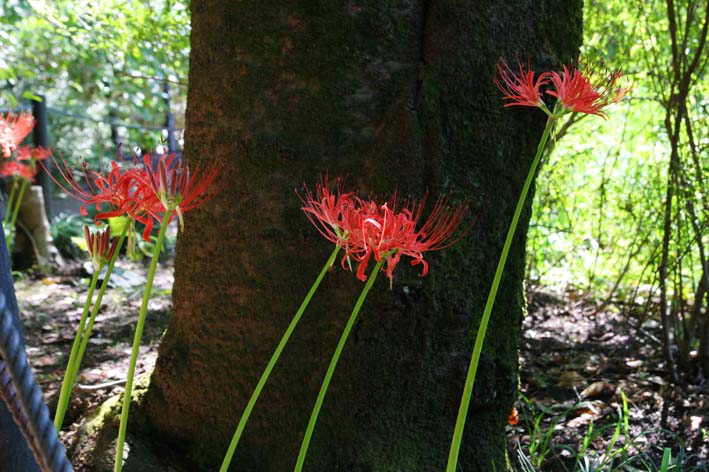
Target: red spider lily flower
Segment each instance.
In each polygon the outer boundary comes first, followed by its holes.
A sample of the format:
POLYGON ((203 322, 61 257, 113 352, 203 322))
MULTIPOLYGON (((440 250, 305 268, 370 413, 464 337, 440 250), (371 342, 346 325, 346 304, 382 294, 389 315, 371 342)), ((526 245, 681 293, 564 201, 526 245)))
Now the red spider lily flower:
MULTIPOLYGON (((106 173, 101 170, 95 171, 89 168, 86 162, 81 163, 81 174, 85 180, 85 185, 80 184, 77 180, 72 169, 61 156, 61 162, 51 155, 52 160, 63 181, 52 177, 55 183, 66 193, 81 202, 80 212, 84 216, 88 216, 88 207, 93 206, 100 212, 95 215, 94 220, 97 224, 101 224, 99 220, 106 219, 111 217, 143 215, 145 211, 141 208, 145 192, 143 184, 142 168, 132 165, 121 158, 111 161, 109 165, 110 170, 106 173)), ((52 175, 47 169, 44 161, 39 162, 51 177, 52 175)))
POLYGON ((8 162, 4 162, 0 168, 0 177, 6 177, 13 176, 23 178, 28 180, 32 180, 36 175, 38 170, 36 166, 32 165, 25 164, 17 161, 10 161, 8 162))
POLYGON ((592 83, 591 78, 593 71, 587 67, 584 74, 577 69, 564 66, 563 71, 550 73, 550 78, 555 90, 548 90, 548 94, 556 97, 566 110, 600 116, 604 119, 608 117, 602 109, 611 104, 619 102, 629 91, 628 87, 619 86, 618 82, 622 75, 620 71, 611 72, 596 84, 592 83))
POLYGON ((467 213, 467 205, 453 209, 441 197, 436 203, 430 216, 417 232, 416 227, 421 218, 426 198, 419 203, 413 202, 410 208, 398 209, 398 198, 394 195, 387 204, 380 205, 371 200, 364 200, 351 193, 342 192, 343 180, 339 177, 332 186, 325 176, 317 186, 315 194, 308 190, 302 200, 304 204, 302 210, 324 238, 346 250, 341 263, 343 267, 352 259, 358 263, 357 276, 360 281, 367 281, 366 269, 372 257, 377 261, 386 260, 384 269, 391 282, 394 270, 403 255, 412 257, 411 265, 423 264, 421 276, 428 274, 428 265, 424 258, 424 253, 433 250, 442 249, 455 243, 458 239, 451 239, 467 213))
POLYGON ((356 211, 361 201, 352 193, 343 193, 344 179, 340 177, 336 179, 332 189, 326 175, 316 187, 315 195, 306 186, 306 194, 301 199, 303 203, 302 210, 310 221, 317 229, 323 237, 344 249, 347 253, 349 244, 347 234, 350 216, 356 211))
POLYGON ((27 136, 34 126, 35 120, 29 111, 14 116, 9 112, 4 118, 0 116, 0 147, 5 158, 9 158, 20 142, 27 136))
POLYGON ((395 197, 391 202, 377 207, 375 202, 368 202, 356 214, 359 220, 357 226, 354 225, 354 217, 349 220, 350 246, 350 254, 358 263, 357 278, 364 282, 367 278, 365 271, 372 256, 378 261, 385 260, 385 272, 391 283, 393 279, 393 273, 403 254, 412 258, 411 265, 422 265, 421 278, 428 273, 428 264, 424 258, 424 253, 449 247, 461 238, 451 239, 462 222, 467 212, 467 204, 454 208, 447 204, 444 198, 439 198, 428 218, 419 230, 415 230, 421 218, 426 198, 417 203, 412 201, 411 208, 396 209, 397 203, 395 197))
POLYGON ((498 71, 498 75, 494 80, 495 85, 503 92, 503 99, 510 101, 503 106, 522 106, 539 107, 546 110, 546 106, 542 100, 542 95, 540 90, 541 86, 547 84, 549 80, 549 73, 543 73, 535 79, 535 72, 530 70, 528 65, 526 71, 518 60, 518 73, 514 72, 502 58, 497 66, 498 71))
POLYGON ((84 235, 94 268, 98 272, 111 258, 115 252, 118 244, 118 239, 114 239, 112 243, 111 242, 110 226, 107 226, 105 230, 91 233, 88 226, 84 224, 84 235))
MULTIPOLYGON (((193 172, 174 154, 166 155, 156 158, 147 154, 143 158, 144 170, 144 195, 145 199, 141 204, 148 214, 158 220, 163 220, 160 216, 166 212, 171 212, 170 220, 177 216, 181 229, 184 229, 183 213, 201 206, 216 195, 224 181, 217 178, 221 176, 222 164, 216 164, 203 169, 196 168, 193 172)), ((149 239, 148 222, 140 220, 147 224, 143 237, 149 239)))
POLYGON ((22 146, 16 149, 16 159, 20 161, 30 160, 37 161, 42 160, 46 160, 50 156, 51 152, 50 148, 45 148, 40 146, 34 147, 22 146))

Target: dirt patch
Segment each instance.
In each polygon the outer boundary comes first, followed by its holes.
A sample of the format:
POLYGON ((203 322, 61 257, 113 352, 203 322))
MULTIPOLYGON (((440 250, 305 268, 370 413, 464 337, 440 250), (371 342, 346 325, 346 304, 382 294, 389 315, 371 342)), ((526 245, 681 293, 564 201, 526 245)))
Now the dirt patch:
MULTIPOLYGON (((78 443, 78 432, 90 414, 97 411, 105 401, 122 393, 129 362, 134 331, 143 294, 148 260, 131 262, 121 258, 117 264, 97 316, 65 418, 61 437, 77 471, 96 470, 90 462, 94 460, 86 454, 87 445, 78 443)), ((65 275, 46 277, 21 276, 14 281, 28 354, 51 412, 55 409, 68 358, 86 298, 90 276, 84 265, 78 263, 64 269, 65 275)), ((159 264, 155 278, 136 370, 137 377, 148 376, 154 367, 159 342, 171 316, 171 293, 173 281, 173 263, 167 259, 159 264)))

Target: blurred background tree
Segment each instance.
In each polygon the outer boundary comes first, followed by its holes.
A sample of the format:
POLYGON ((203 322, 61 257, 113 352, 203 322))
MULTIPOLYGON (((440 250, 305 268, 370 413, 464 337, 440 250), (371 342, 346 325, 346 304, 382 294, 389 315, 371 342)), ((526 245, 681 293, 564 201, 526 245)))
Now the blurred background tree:
POLYGON ((102 153, 112 157, 119 142, 128 146, 139 145, 151 150, 168 137, 165 129, 168 112, 175 116, 175 128, 183 128, 189 48, 189 13, 186 3, 167 0, 112 0, 97 2, 85 2, 74 0, 4 0, 0 5, 0 106, 13 107, 20 101, 41 93, 47 100, 53 149, 69 159, 95 159, 102 153))

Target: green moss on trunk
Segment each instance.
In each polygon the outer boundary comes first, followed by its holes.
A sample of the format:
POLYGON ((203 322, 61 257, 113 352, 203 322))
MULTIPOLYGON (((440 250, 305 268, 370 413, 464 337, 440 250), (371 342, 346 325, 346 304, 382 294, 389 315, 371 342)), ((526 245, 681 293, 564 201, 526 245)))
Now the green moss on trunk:
MULTIPOLYGON (((422 280, 415 269, 400 266, 391 291, 385 279, 378 281, 365 305, 331 385, 308 455, 306 470, 390 471, 443 470, 473 339, 509 222, 545 119, 537 110, 505 110, 492 81, 498 56, 528 55, 535 66, 546 68, 573 57, 580 42, 581 1, 534 0, 422 2, 385 0, 288 2, 193 0, 192 52, 185 157, 192 165, 216 159, 225 163, 230 184, 212 204, 189 215, 177 248, 173 319, 164 340, 145 407, 155 429, 187 450, 197 467, 212 469, 219 463, 249 395, 291 317, 331 249, 301 213, 295 191, 305 181, 312 185, 321 173, 349 174, 348 184, 364 193, 389 194, 395 189, 414 196, 445 191, 455 198, 469 198, 479 216, 474 228, 460 245, 430 256, 431 274, 422 280)), ((327 363, 362 284, 338 267, 326 278, 263 393, 236 453, 233 470, 284 471, 293 467, 300 441, 327 363)), ((486 472, 507 469, 504 423, 516 396, 519 328, 523 309, 524 236, 529 217, 528 207, 519 227, 488 334, 461 458, 462 470, 486 472)))

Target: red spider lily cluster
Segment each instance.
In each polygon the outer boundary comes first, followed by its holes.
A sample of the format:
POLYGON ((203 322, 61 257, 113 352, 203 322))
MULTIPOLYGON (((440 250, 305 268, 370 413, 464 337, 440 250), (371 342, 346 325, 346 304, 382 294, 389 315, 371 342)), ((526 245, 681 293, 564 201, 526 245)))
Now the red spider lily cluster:
POLYGON ((0 177, 9 177, 13 176, 29 180, 33 179, 38 171, 37 162, 46 159, 50 153, 49 149, 40 147, 32 148, 28 146, 18 146, 22 141, 33 129, 35 121, 29 111, 13 116, 10 112, 4 117, 0 117, 0 146, 4 158, 8 159, 14 156, 14 160, 3 161, 0 167, 0 177))
POLYGON ((221 165, 212 165, 205 171, 191 172, 174 153, 157 156, 146 154, 141 161, 136 157, 128 161, 121 156, 109 162, 107 170, 90 168, 86 162, 82 162, 80 173, 84 180, 83 184, 77 180, 73 171, 63 158, 57 159, 52 155, 52 161, 62 179, 55 179, 55 183, 66 193, 82 202, 80 212, 87 217, 89 208, 95 208, 98 212, 93 219, 98 223, 111 217, 127 216, 145 225, 142 237, 148 242, 156 221, 161 222, 169 215, 168 222, 177 216, 182 225, 182 216, 184 212, 201 206, 216 194, 219 185, 214 185, 221 173, 221 165))
POLYGON ((42 148, 30 148, 25 145, 17 149, 15 160, 10 160, 3 162, 0 166, 0 177, 9 177, 13 176, 32 181, 40 170, 36 163, 42 160, 47 159, 50 153, 49 150, 42 148))
POLYGON ((16 149, 16 157, 15 155, 17 161, 38 161, 45 160, 49 157, 51 153, 50 149, 39 146, 32 148, 28 146, 22 146, 16 149))
POLYGON ((184 225, 182 217, 183 213, 203 205, 214 195, 219 187, 213 185, 221 171, 221 166, 212 166, 205 169, 195 168, 193 172, 172 154, 156 160, 147 154, 144 158, 144 168, 150 198, 145 201, 147 213, 157 218, 166 212, 172 212, 171 220, 176 215, 182 229, 184 225))
POLYGON ((542 100, 542 87, 552 85, 546 90, 547 94, 556 98, 564 111, 576 112, 601 116, 607 118, 603 108, 611 104, 616 103, 623 99, 630 89, 619 84, 622 74, 619 70, 608 73, 601 73, 589 67, 582 72, 576 68, 564 66, 561 72, 554 71, 542 73, 535 78, 535 73, 518 62, 518 71, 515 73, 502 58, 498 64, 498 77, 493 81, 503 93, 503 99, 508 101, 504 106, 528 106, 541 108, 548 114, 552 115, 542 100))
POLYGON ((21 162, 15 161, 9 161, 3 163, 0 167, 0 177, 11 177, 13 176, 29 180, 32 180, 35 176, 37 172, 37 167, 25 164, 21 162))
POLYGON ((376 261, 385 260, 384 271, 391 282, 396 267, 403 255, 411 258, 411 265, 422 265, 421 277, 428 273, 428 264, 423 257, 425 252, 446 248, 458 240, 452 238, 467 213, 467 205, 452 207, 442 198, 438 199, 429 217, 417 231, 426 199, 404 203, 400 209, 397 196, 381 205, 371 200, 362 199, 352 193, 342 193, 342 179, 337 179, 334 194, 325 178, 316 188, 315 195, 307 190, 302 209, 324 237, 344 249, 345 253, 341 263, 344 268, 352 260, 358 263, 357 276, 360 281, 367 280, 366 269, 372 257, 376 261))

